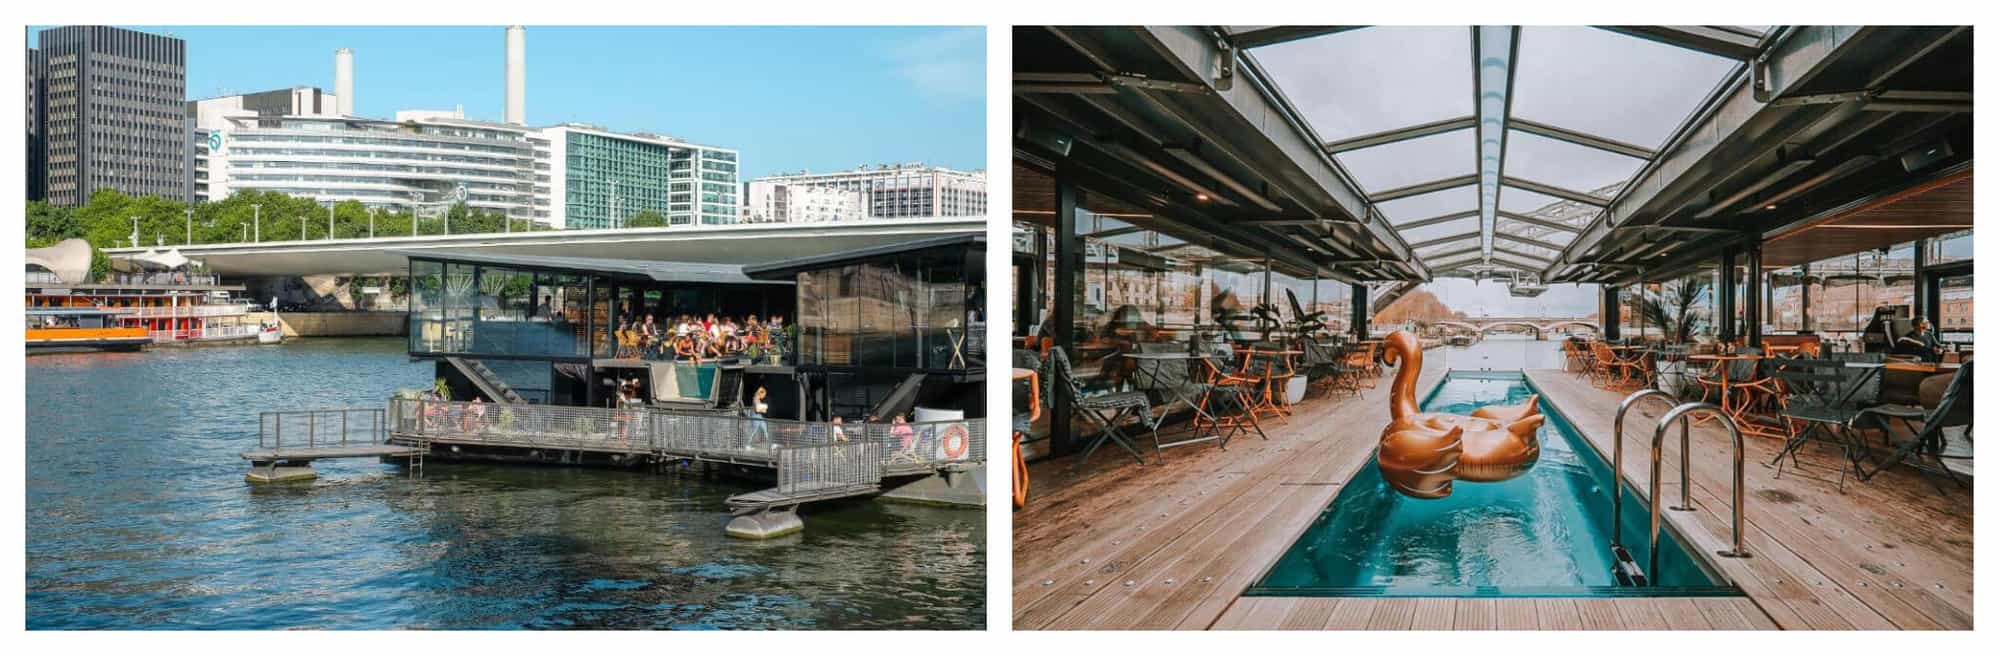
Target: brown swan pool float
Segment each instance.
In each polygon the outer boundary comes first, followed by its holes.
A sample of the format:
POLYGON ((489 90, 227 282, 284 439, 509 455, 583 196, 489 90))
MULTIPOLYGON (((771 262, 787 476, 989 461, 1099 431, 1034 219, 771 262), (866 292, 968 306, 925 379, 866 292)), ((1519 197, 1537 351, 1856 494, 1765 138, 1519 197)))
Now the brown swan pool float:
POLYGON ((1534 395, 1521 405, 1479 407, 1469 415, 1418 412, 1415 389, 1422 362, 1422 350, 1416 336, 1399 330, 1385 338, 1384 361, 1398 367, 1390 391, 1391 420, 1383 430, 1377 452, 1377 464, 1385 481, 1396 491, 1413 498, 1434 499, 1449 496, 1455 481, 1491 482, 1504 481, 1524 473, 1537 461, 1540 450, 1536 433, 1543 420, 1534 395))

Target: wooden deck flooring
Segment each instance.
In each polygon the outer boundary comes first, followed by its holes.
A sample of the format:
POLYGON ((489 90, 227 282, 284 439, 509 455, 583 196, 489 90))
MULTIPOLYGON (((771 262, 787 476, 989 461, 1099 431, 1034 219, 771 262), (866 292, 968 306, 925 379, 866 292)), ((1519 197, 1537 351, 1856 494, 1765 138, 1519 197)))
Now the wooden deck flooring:
MULTIPOLYGON (((1053 629, 1670 628, 1969 628, 1971 624, 1971 499, 1968 489, 1941 498, 1927 481, 1908 471, 1891 471, 1866 484, 1849 480, 1843 495, 1828 484, 1766 467, 1778 445, 1770 440, 1749 441, 1747 545, 1752 559, 1712 559, 1750 595, 1745 598, 1579 599, 1247 598, 1239 596, 1295 539, 1371 456, 1377 429, 1387 418, 1385 385, 1354 399, 1307 401, 1286 424, 1267 427, 1271 440, 1239 439, 1225 452, 1207 445, 1168 450, 1166 465, 1138 465, 1120 452, 1102 451, 1078 472, 1070 458, 1035 464, 1030 505, 1014 514, 1014 629, 1053 629)), ((1710 426, 1694 431, 1696 513, 1666 513, 1675 526, 1710 554, 1727 540, 1727 437, 1710 426)), ((1529 375, 1582 431, 1607 452, 1610 418, 1622 394, 1602 391, 1559 371, 1536 371, 1529 375)), ((1627 455, 1626 472, 1643 482, 1645 454, 1627 455)), ((1437 358, 1423 370, 1419 389, 1427 390, 1442 372, 1437 358)), ((1677 494, 1677 454, 1666 458, 1668 494, 1677 494)), ((1807 464, 1831 462, 1824 454, 1806 453, 1807 464)), ((1647 408, 1642 412, 1656 418, 1664 408, 1647 408)))

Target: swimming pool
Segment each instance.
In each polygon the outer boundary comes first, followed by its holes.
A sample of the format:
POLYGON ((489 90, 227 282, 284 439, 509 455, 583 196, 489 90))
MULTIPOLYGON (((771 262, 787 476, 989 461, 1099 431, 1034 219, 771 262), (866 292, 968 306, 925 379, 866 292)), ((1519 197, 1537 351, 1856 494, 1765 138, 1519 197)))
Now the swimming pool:
MULTIPOLYGON (((1540 404, 1548 420, 1537 433, 1543 445, 1539 462, 1525 475, 1500 483, 1458 483, 1450 497, 1434 500, 1411 499, 1389 489, 1370 460, 1246 595, 1269 596, 1567 597, 1572 596, 1732 596, 1741 592, 1688 553, 1678 536, 1663 530, 1659 569, 1649 587, 1621 584, 1615 575, 1608 534, 1611 502, 1606 490, 1614 480, 1607 462, 1545 398, 1540 404)), ((1420 406, 1426 411, 1466 413, 1483 404, 1522 404, 1535 390, 1520 372, 1449 372, 1420 406)), ((1648 506, 1627 487, 1620 487, 1625 506, 1622 533, 1636 563, 1647 562, 1648 506)), ((1626 444, 1641 458, 1646 447, 1626 444)))

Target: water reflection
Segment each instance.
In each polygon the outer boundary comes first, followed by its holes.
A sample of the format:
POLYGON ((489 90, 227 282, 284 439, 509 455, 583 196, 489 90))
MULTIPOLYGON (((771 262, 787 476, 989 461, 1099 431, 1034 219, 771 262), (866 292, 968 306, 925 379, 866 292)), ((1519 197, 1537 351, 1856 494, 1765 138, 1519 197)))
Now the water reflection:
POLYGON ((984 617, 984 513, 859 502, 814 511, 803 534, 760 544, 724 538, 725 497, 751 486, 699 477, 582 469, 432 463, 414 480, 399 467, 368 461, 323 462, 319 481, 303 485, 247 487, 237 452, 255 442, 255 412, 260 409, 378 405, 398 386, 417 386, 429 376, 429 364, 408 362, 402 340, 304 340, 283 346, 164 350, 133 354, 38 356, 28 360, 27 625, 31 628, 980 628, 984 617))

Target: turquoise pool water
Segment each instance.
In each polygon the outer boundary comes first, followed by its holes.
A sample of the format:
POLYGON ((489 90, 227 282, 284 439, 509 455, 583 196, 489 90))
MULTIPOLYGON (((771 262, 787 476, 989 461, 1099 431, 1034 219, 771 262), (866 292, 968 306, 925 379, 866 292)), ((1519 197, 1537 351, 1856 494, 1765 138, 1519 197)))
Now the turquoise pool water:
MULTIPOLYGON (((1541 408, 1549 419, 1538 432, 1543 445, 1539 462, 1526 475, 1501 483, 1458 483, 1450 497, 1431 501, 1404 497, 1386 486, 1370 460, 1248 594, 1271 596, 1607 596, 1620 595, 1697 596, 1740 594, 1697 562, 1671 532, 1662 533, 1660 566, 1650 587, 1622 586, 1615 575, 1609 537, 1611 471, 1603 456, 1580 437, 1566 419, 1544 400, 1541 408)), ((1450 372, 1422 404, 1425 411, 1466 413, 1483 404, 1521 404, 1533 391, 1521 373, 1450 372)), ((1635 561, 1647 562, 1648 507, 1626 487, 1622 535, 1635 561)), ((1626 458, 1645 458, 1644 448, 1626 444, 1626 458)))

